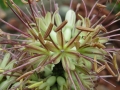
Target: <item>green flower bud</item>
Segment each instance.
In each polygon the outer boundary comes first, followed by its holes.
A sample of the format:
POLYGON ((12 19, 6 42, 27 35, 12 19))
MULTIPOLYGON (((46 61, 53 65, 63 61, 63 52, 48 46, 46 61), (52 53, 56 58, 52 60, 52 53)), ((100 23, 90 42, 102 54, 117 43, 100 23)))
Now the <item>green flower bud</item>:
POLYGON ((44 82, 42 80, 41 82, 37 82, 27 87, 30 88, 31 88, 31 89, 36 87, 40 87, 38 86, 40 85, 44 82))
POLYGON ((39 88, 40 90, 46 87, 47 85, 47 83, 45 82, 43 83, 39 86, 39 88))
POLYGON ((50 69, 47 65, 44 70, 45 72, 46 73, 43 75, 48 76, 51 74, 52 74, 52 70, 50 70, 50 69))
POLYGON ((71 39, 72 33, 72 29, 74 29, 76 19, 76 15, 74 11, 70 9, 69 11, 68 9, 68 12, 66 14, 65 20, 69 21, 68 22, 64 28, 63 32, 65 39, 65 41, 69 41, 71 39))
POLYGON ((47 86, 45 90, 50 90, 50 86, 47 86))
POLYGON ((74 28, 75 23, 76 19, 76 15, 74 11, 70 9, 70 10, 67 11, 65 18, 65 20, 69 21, 68 22, 66 26, 73 28, 74 28))
POLYGON ((1 83, 0 84, 0 90, 7 90, 7 88, 13 83, 10 83, 15 81, 15 77, 13 77, 9 79, 4 81, 1 83))
POLYGON ((55 21, 57 26, 59 26, 62 22, 61 16, 57 13, 55 15, 55 21))
POLYGON ((1 68, 5 68, 10 58, 10 53, 6 53, 1 64, 0 65, 1 68))
POLYGON ((56 81, 56 77, 54 76, 52 76, 48 78, 46 82, 48 86, 49 85, 50 86, 54 85, 54 84, 56 81))
POLYGON ((65 79, 63 77, 59 76, 57 78, 57 82, 59 86, 61 86, 65 84, 65 79))

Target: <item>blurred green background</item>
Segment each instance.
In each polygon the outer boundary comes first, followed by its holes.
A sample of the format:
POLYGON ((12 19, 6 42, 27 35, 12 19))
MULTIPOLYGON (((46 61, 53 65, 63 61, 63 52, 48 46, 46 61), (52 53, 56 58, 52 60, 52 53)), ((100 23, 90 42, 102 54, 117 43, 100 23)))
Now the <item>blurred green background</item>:
MULTIPOLYGON (((7 6, 5 2, 7 1, 9 4, 9 0, 0 0, 0 7, 5 10, 10 8, 8 7, 7 6)), ((21 0, 14 0, 14 1, 17 5, 21 5, 22 4, 21 0)))

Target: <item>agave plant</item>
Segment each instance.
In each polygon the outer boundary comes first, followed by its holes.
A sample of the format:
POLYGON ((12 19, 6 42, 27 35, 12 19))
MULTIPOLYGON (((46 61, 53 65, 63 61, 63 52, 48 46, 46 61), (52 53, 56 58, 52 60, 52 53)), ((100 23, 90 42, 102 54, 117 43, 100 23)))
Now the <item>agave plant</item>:
MULTIPOLYGON (((8 53, 3 57, 6 59, 0 60, 0 89, 5 90, 63 90, 94 90, 98 79, 102 79, 108 83, 103 77, 118 77, 119 82, 119 72, 116 59, 116 52, 120 49, 112 48, 107 50, 106 45, 109 41, 120 41, 118 40, 111 39, 112 37, 119 36, 119 34, 114 35, 110 34, 120 29, 111 31, 107 31, 106 27, 110 26, 114 23, 118 21, 119 12, 116 14, 114 21, 110 22, 108 25, 104 26, 103 23, 111 13, 107 16, 103 15, 96 23, 91 22, 98 16, 93 15, 92 17, 92 13, 95 7, 102 9, 107 7, 99 3, 99 0, 94 4, 90 12, 88 13, 85 2, 86 1, 82 0, 85 10, 85 17, 81 16, 80 14, 76 15, 77 9, 76 12, 71 8, 73 0, 71 0, 70 5, 70 9, 66 13, 65 20, 62 21, 62 19, 59 13, 59 8, 57 3, 53 0, 54 4, 54 10, 52 10, 52 1, 50 0, 50 11, 47 11, 45 8, 42 0, 40 1, 41 7, 37 4, 39 0, 32 0, 24 1, 26 0, 21 0, 23 3, 28 4, 30 8, 28 9, 29 15, 22 11, 13 1, 14 0, 9 0, 11 4, 6 3, 26 27, 27 28, 26 32, 15 27, 11 25, 5 21, 1 19, 0 20, 4 23, 10 26, 17 31, 22 34, 11 34, 1 31, 0 30, 1 39, 0 43, 1 43, 1 53, 2 57, 5 52, 8 53), (107 69, 111 75, 100 76, 99 74, 103 69, 107 69), (117 73, 115 73, 109 65, 113 65, 117 73), (80 17, 77 21, 76 16, 80 17), (6 47, 2 46, 6 44, 6 47), (10 56, 12 58, 9 60, 10 56), (112 59, 113 63, 110 61, 112 59)), ((77 7, 81 6, 79 4, 77 7)), ((114 86, 111 82, 110 84, 114 86)), ((116 2, 115 6, 118 3, 116 2)))

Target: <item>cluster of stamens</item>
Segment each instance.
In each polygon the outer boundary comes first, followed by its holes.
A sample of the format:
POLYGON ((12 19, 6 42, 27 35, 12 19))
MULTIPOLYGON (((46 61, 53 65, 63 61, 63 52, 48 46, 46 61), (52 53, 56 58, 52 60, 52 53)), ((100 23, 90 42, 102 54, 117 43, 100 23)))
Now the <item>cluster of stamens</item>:
MULTIPOLYGON (((89 90, 87 89, 93 90, 95 86, 94 80, 96 82, 99 78, 104 80, 107 82, 103 77, 108 77, 106 76, 99 76, 99 73, 104 70, 107 69, 111 75, 107 75, 110 77, 118 77, 118 82, 120 79, 119 70, 117 64, 116 58, 116 54, 114 54, 118 51, 114 48, 110 49, 112 50, 106 48, 105 44, 109 41, 114 39, 110 39, 116 35, 106 36, 109 34, 116 31, 115 30, 108 32, 106 28, 116 22, 116 19, 105 26, 101 24, 108 18, 104 15, 95 23, 91 22, 98 16, 91 17, 93 11, 96 7, 100 9, 106 8, 106 6, 98 3, 99 0, 95 3, 88 15, 87 10, 84 0, 82 0, 86 14, 86 18, 78 14, 79 20, 76 20, 76 15, 77 9, 75 13, 71 8, 72 0, 71 0, 70 9, 66 13, 65 19, 63 22, 59 13, 59 9, 54 1, 55 10, 54 13, 48 12, 46 11, 42 0, 40 1, 42 10, 40 9, 36 2, 40 0, 27 0, 29 1, 21 0, 24 4, 29 4, 31 12, 31 18, 26 15, 12 0, 10 0, 12 6, 7 3, 8 5, 20 20, 27 28, 26 33, 13 26, 1 19, 0 19, 3 23, 7 24, 16 30, 21 33, 21 35, 11 34, 0 31, 0 35, 3 41, 0 41, 1 46, 0 50, 1 50, 3 54, 6 53, 3 59, 4 60, 0 60, 1 64, 0 65, 0 89, 7 89, 5 88, 20 90, 30 89, 31 90, 89 90), (10 49, 7 45, 5 49, 2 45, 5 44, 9 45, 13 44, 10 49), (113 71, 110 65, 111 65, 116 69, 117 74, 113 71), (15 37, 13 38, 19 37, 16 41, 16 39, 12 39, 9 37, 15 37), (112 63, 108 60, 110 59, 114 62, 112 63), (8 86, 4 87, 5 83, 8 86), (6 41, 3 40, 5 40, 6 37, 6 41)), ((115 17, 116 18, 120 15, 117 13, 115 17)), ((109 16, 112 13, 110 12, 109 16)))

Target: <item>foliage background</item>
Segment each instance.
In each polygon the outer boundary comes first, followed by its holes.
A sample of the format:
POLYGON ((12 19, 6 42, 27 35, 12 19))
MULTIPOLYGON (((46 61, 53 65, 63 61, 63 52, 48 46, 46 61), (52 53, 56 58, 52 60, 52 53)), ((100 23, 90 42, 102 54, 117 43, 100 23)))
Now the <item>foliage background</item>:
MULTIPOLYGON (((4 0, 0 0, 0 7, 5 10, 8 9, 7 5, 4 3, 7 1, 9 4, 9 0, 4 0)), ((14 2, 18 5, 22 5, 22 4, 21 0, 14 0, 14 2)))

